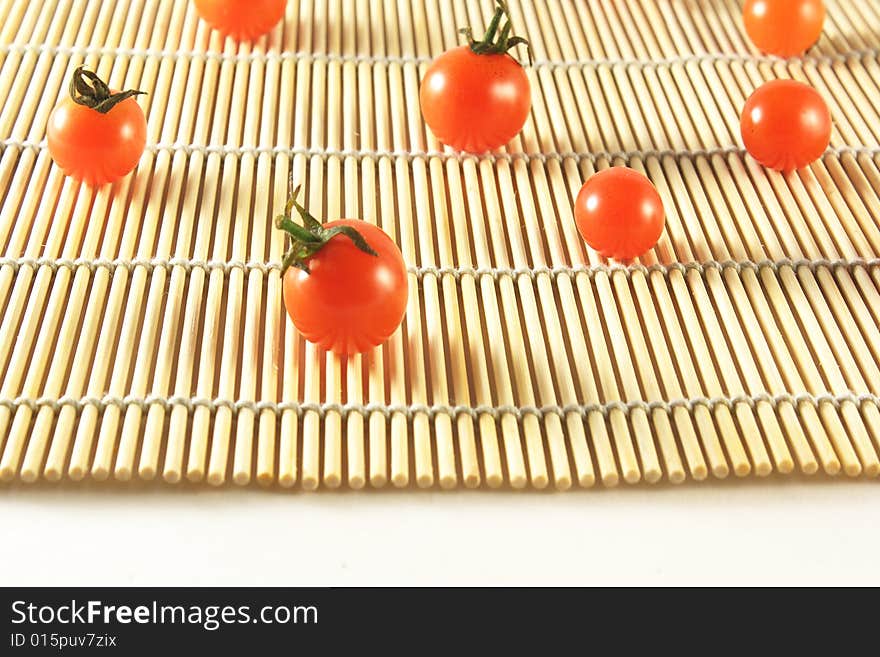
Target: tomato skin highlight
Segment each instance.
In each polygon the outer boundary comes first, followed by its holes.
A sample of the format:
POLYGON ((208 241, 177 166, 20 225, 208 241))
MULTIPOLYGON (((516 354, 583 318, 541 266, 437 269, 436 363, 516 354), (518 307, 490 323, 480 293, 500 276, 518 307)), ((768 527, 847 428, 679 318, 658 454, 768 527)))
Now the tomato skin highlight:
POLYGON ((134 98, 129 98, 121 102, 105 114, 76 103, 69 97, 65 97, 51 113, 47 127, 47 142, 51 157, 66 175, 92 186, 115 182, 132 171, 138 163, 145 147, 147 126, 143 111, 134 98))
POLYGON ((522 66, 508 54, 475 54, 469 46, 460 46, 443 53, 430 66, 420 86, 420 104, 425 121, 439 141, 461 151, 480 153, 499 148, 509 142, 522 130, 531 108, 531 93, 528 78, 522 66))
POLYGON ((268 32, 284 17, 287 0, 194 0, 199 16, 218 31, 237 40, 253 40, 268 32))
POLYGON ((810 86, 793 80, 773 80, 759 87, 746 101, 741 117, 741 132, 744 144, 749 153, 764 166, 779 171, 791 171, 808 165, 822 156, 830 142, 832 126, 830 112, 822 96, 810 86))
POLYGON ((647 177, 631 169, 620 167, 613 167, 592 175, 582 187, 575 202, 575 218, 579 232, 588 245, 604 257, 620 260, 629 260, 642 255, 656 245, 663 231, 665 214, 661 198, 653 185, 647 177))
POLYGON ((326 229, 345 224, 356 229, 378 255, 374 256, 360 250, 345 235, 337 235, 306 261, 310 274, 292 266, 286 271, 283 281, 283 294, 287 312, 295 326, 305 338, 323 348, 342 355, 365 352, 386 341, 399 326, 405 313, 408 296, 407 271, 400 250, 387 234, 374 225, 360 220, 343 219, 323 224, 326 229))
POLYGON ((743 19, 747 34, 757 48, 766 53, 786 57, 795 56, 801 54, 814 45, 821 35, 825 17, 825 8, 823 0, 746 0, 743 9, 743 19))

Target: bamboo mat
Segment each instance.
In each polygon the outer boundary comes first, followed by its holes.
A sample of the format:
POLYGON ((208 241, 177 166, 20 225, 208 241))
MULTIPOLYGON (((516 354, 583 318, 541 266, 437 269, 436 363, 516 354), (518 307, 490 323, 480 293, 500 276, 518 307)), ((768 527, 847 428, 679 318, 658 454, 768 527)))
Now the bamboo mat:
POLYGON ((824 36, 806 57, 785 61, 759 56, 743 35, 740 0, 509 0, 515 29, 532 41, 533 110, 522 134, 501 153, 463 158, 439 145, 421 121, 417 87, 431 57, 461 42, 456 28, 470 23, 479 32, 494 8, 491 0, 290 0, 285 21, 254 44, 237 44, 208 30, 185 0, 0 0, 0 309, 0 480, 133 479, 294 486, 570 487, 798 472, 875 476, 880 472, 880 224, 880 5, 862 0, 829 0, 824 36), (377 223, 398 242, 410 267, 410 300, 403 326, 384 347, 345 361, 304 344, 282 312, 279 266, 284 239, 271 220, 282 209, 290 173, 304 182, 308 208, 320 218, 359 217, 377 223), (95 192, 66 179, 52 163, 44 142, 47 118, 80 63, 93 68, 115 88, 138 88, 148 120, 148 147, 135 174, 95 192), (613 163, 646 172, 664 198, 668 225, 656 249, 630 268, 605 262, 584 247, 572 220, 572 200, 588 175, 613 163), (759 83, 779 76, 804 80, 824 94, 835 122, 830 151, 809 169, 783 176, 759 166, 740 149, 739 111, 759 83))

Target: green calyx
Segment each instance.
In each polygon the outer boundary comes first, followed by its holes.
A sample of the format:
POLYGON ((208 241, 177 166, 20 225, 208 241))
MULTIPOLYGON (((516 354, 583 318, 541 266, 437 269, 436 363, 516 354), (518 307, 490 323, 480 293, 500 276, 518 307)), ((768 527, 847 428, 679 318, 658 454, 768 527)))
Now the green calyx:
POLYGON ((277 216, 275 222, 276 227, 286 232, 291 237, 291 244, 282 261, 282 276, 291 265, 307 273, 311 273, 305 262, 337 235, 343 235, 351 240, 358 249, 372 256, 378 256, 358 230, 350 226, 337 226, 327 229, 309 213, 297 200, 301 186, 294 187, 291 179, 291 188, 285 208, 285 214, 277 216), (294 208, 303 221, 303 225, 294 222, 291 217, 294 208))
POLYGON ((526 45, 530 65, 532 61, 532 54, 529 42, 524 38, 516 36, 511 36, 511 22, 508 8, 505 0, 496 0, 498 6, 489 24, 486 32, 482 40, 478 41, 473 38, 473 32, 471 26, 458 30, 468 38, 470 50, 476 54, 508 54, 509 50, 519 45, 526 45))
POLYGON ((112 93, 107 85, 94 73, 81 66, 74 71, 69 88, 70 96, 75 103, 88 107, 104 114, 108 112, 121 102, 134 96, 147 93, 139 90, 128 90, 117 93, 112 93))

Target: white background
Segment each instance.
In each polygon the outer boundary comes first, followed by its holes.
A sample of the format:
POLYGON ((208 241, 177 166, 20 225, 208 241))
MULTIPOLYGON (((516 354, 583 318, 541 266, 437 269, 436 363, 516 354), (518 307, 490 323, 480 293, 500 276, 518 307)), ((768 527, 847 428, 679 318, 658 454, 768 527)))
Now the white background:
POLYGON ((880 584, 880 481, 788 478, 569 492, 323 492, 147 487, 17 485, 0 489, 0 583, 7 585, 343 585, 836 584, 880 584))

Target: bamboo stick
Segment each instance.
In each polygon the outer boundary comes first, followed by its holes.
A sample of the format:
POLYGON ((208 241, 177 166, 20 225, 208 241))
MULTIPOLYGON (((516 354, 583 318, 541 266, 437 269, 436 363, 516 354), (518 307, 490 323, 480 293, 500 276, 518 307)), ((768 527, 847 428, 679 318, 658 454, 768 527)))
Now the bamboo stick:
MULTIPOLYGON (((222 293, 223 273, 216 269, 208 274, 200 269, 192 278, 187 303, 187 315, 192 316, 198 313, 204 317, 202 329, 195 390, 198 397, 211 399, 214 387, 215 359, 220 320, 219 306, 222 293), (208 277, 208 290, 204 291, 205 277, 208 277)), ((214 218, 213 225, 203 224, 213 231, 214 248, 212 255, 217 258, 228 239, 229 223, 230 187, 222 188, 220 174, 222 159, 218 153, 210 153, 206 156, 203 191, 200 216, 214 218)), ((201 481, 207 474, 210 483, 217 485, 225 481, 225 471, 221 473, 208 464, 208 436, 211 418, 209 409, 199 405, 193 410, 190 434, 190 445, 187 460, 187 478, 191 481, 201 481)), ((204 93, 210 98, 229 99, 233 67, 225 61, 222 65, 210 59, 205 66, 204 93)), ((204 137, 210 133, 212 141, 224 141, 228 128, 226 124, 230 103, 216 102, 212 126, 206 120, 195 130, 204 137)), ((200 230, 197 239, 197 248, 202 245, 206 256, 211 240, 210 233, 202 235, 200 230)), ((213 32, 209 38, 213 47, 219 46, 221 39, 213 32)), ((187 354, 189 362, 194 362, 197 356, 194 351, 187 354)), ((225 45, 226 52, 231 52, 234 46, 228 39, 225 45)), ((178 411, 179 423, 184 418, 178 411)))
MULTIPOLYGON (((173 389, 175 397, 184 397, 188 394, 192 378, 194 358, 192 354, 197 336, 195 328, 199 321, 201 306, 193 302, 194 296, 200 293, 204 273, 195 269, 187 281, 187 271, 181 266, 174 266, 170 273, 167 296, 169 301, 162 333, 163 344, 162 355, 153 386, 153 393, 161 397, 161 390, 173 389), (166 359, 173 359, 175 372, 172 383, 171 369, 166 359), (176 341, 176 326, 181 326, 181 339, 176 341), (185 302, 183 288, 188 282, 190 286, 185 302)), ((179 404, 172 405, 169 415, 163 404, 151 404, 148 410, 139 469, 139 476, 150 478, 157 473, 162 435, 166 418, 168 437, 162 469, 164 480, 173 483, 179 481, 185 471, 186 429, 188 420, 186 407, 179 404)), ((187 181, 200 177, 204 160, 199 153, 188 158, 182 153, 177 152, 174 157, 168 191, 171 208, 179 207, 182 217, 196 217, 199 212, 198 193, 186 194, 187 181), (175 194, 182 196, 180 200, 175 199, 175 194)), ((204 69, 199 62, 181 61, 175 68, 171 84, 184 97, 177 134, 182 138, 191 138, 196 120, 195 102, 198 96, 182 93, 187 85, 201 82, 204 69)), ((176 240, 176 256, 185 257, 191 253, 192 221, 182 221, 176 240)), ((194 250, 198 257, 207 252, 206 240, 211 232, 205 221, 196 221, 197 231, 194 250)), ((183 43, 192 47, 197 25, 194 15, 190 13, 185 22, 182 34, 183 43)), ((206 132, 204 118, 196 135, 206 132)), ((194 473, 188 472, 191 478, 198 479, 194 473)), ((204 29, 201 34, 206 37, 207 33, 204 29)))
MULTIPOLYGON (((146 395, 150 372, 154 370, 157 378, 167 378, 171 362, 168 345, 164 351, 157 342, 161 309, 165 299, 166 270, 161 268, 152 272, 138 354, 153 353, 158 349, 161 356, 154 363, 153 359, 138 358, 130 385, 131 394, 142 397, 146 395)), ((125 413, 114 468, 114 475, 117 479, 126 480, 132 476, 141 426, 143 410, 139 405, 129 405, 125 413)), ((167 213, 176 214, 174 202, 168 204, 161 194, 172 157, 164 151, 156 156, 151 187, 159 193, 150 196, 146 209, 147 225, 159 224, 159 217, 167 213)), ((174 236, 174 223, 162 221, 156 245, 141 241, 139 256, 144 257, 153 252, 160 257, 169 257, 174 236)), ((143 442, 144 452, 147 456, 141 459, 140 476, 146 480, 155 477, 157 467, 159 444, 146 433, 143 442)), ((163 116, 163 99, 170 95, 169 67, 165 67, 162 76, 156 79, 153 95, 159 99, 149 108, 156 111, 151 116, 163 116)), ((152 81, 158 73, 159 62, 154 56, 146 61, 142 79, 152 81)), ((167 34, 172 18, 169 11, 157 19, 158 27, 157 34, 167 34)), ((174 121, 168 121, 161 130, 173 133, 174 121)), ((168 304, 172 312, 166 315, 169 323, 174 321, 174 304, 168 304)), ((163 323, 163 328, 173 329, 163 323)), ((179 88, 175 90, 179 93, 183 90, 179 88)))

